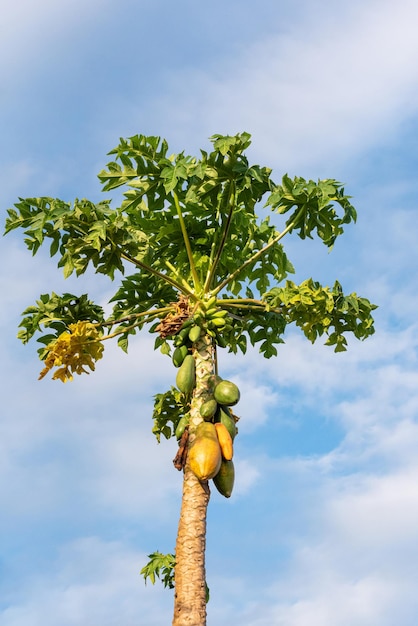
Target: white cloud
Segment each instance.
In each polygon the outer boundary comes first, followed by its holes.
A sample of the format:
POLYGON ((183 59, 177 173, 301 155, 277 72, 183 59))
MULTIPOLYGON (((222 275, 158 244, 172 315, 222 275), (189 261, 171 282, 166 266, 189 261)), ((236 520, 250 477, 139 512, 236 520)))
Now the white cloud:
POLYGON ((147 414, 146 427, 143 419, 141 427, 123 428, 122 433, 115 429, 101 436, 97 429, 91 453, 95 471, 91 472, 86 488, 91 498, 97 501, 97 506, 109 509, 119 516, 135 517, 139 520, 148 518, 150 512, 161 519, 170 515, 177 515, 177 504, 181 497, 182 474, 175 470, 172 461, 176 453, 177 447, 174 440, 157 444, 154 436, 150 434, 151 416, 147 414))
POLYGON ((4 626, 77 626, 81 624, 100 624, 110 626, 123 622, 126 626, 134 626, 146 616, 146 623, 152 626, 156 626, 167 621, 171 615, 172 594, 166 590, 158 583, 155 587, 149 586, 145 588, 143 579, 138 572, 147 560, 145 554, 117 542, 105 541, 93 536, 81 538, 63 546, 48 574, 34 574, 26 579, 24 588, 12 595, 16 597, 10 605, 0 613, 0 623, 4 626))
POLYGON ((110 511, 124 517, 134 515, 146 520, 150 506, 163 517, 171 508, 173 499, 170 494, 178 498, 181 487, 181 477, 171 464, 175 454, 175 442, 163 440, 159 446, 151 432, 153 393, 166 391, 171 382, 168 376, 164 376, 164 356, 152 351, 149 340, 137 341, 139 352, 125 356, 115 345, 110 348, 105 367, 88 376, 77 378, 71 383, 64 385, 58 381, 36 380, 28 365, 19 364, 14 359, 10 362, 20 369, 15 376, 7 375, 8 387, 4 397, 8 410, 2 416, 1 425, 0 490, 3 500, 8 502, 9 516, 51 514, 57 513, 57 501, 61 502, 61 507, 70 507, 72 499, 87 498, 91 509, 110 511), (16 391, 24 380, 26 394, 20 394, 16 391), (140 351, 146 344, 146 358, 140 351))
POLYGON ((260 472, 251 460, 243 458, 238 452, 234 461, 235 473, 235 480, 233 493, 234 499, 248 493, 252 487, 256 485, 260 477, 260 472))
MULTIPOLYGON (((239 614, 239 622, 251 626, 266 626, 271 623, 286 626, 350 626, 391 625, 398 622, 406 626, 414 626, 418 607, 414 582, 418 574, 418 487, 418 465, 415 453, 408 455, 400 466, 399 460, 405 449, 405 440, 412 431, 404 426, 403 436, 395 436, 402 426, 393 427, 394 438, 391 443, 391 456, 386 456, 387 449, 381 448, 373 466, 366 466, 355 445, 346 456, 341 456, 339 464, 330 464, 322 457, 281 461, 274 465, 266 459, 261 478, 283 486, 291 495, 275 508, 271 492, 270 525, 277 530, 269 536, 270 560, 259 573, 261 577, 274 571, 274 581, 265 582, 262 592, 248 597, 239 614), (290 548, 288 556, 275 562, 276 547, 284 550, 290 548)), ((256 574, 248 577, 244 586, 249 587, 257 581, 256 574)), ((413 440, 416 448, 418 426, 414 424, 413 440)))
POLYGON ((358 558, 360 563, 365 556, 379 560, 382 558, 382 551, 393 552, 390 559, 391 567, 396 568, 396 563, 418 551, 413 539, 417 536, 418 516, 418 465, 416 461, 401 471, 392 471, 386 475, 354 476, 350 479, 334 485, 335 491, 334 496, 326 507, 334 537, 338 539, 344 553, 348 544, 352 553, 352 561, 358 558), (357 552, 356 558, 353 552, 357 552))
POLYGON ((292 493, 288 510, 274 513, 271 524, 282 524, 279 514, 288 520, 287 534, 277 536, 277 545, 292 545, 293 549, 286 563, 280 565, 281 572, 260 601, 243 609, 240 622, 257 626, 278 623, 288 626, 340 626, 378 624, 384 626, 400 623, 410 626, 415 624, 418 607, 414 585, 418 572, 418 534, 418 465, 416 453, 418 441, 416 370, 406 363, 399 370, 375 363, 373 376, 364 380, 357 379, 357 393, 361 393, 362 401, 346 399, 347 418, 345 422, 346 436, 341 445, 327 455, 264 461, 260 478, 269 477, 292 493))
POLYGON ((271 387, 259 383, 256 378, 251 375, 251 369, 249 372, 247 368, 245 372, 237 376, 230 377, 237 385, 241 392, 240 401, 236 407, 232 407, 233 411, 241 418, 237 425, 240 433, 248 433, 258 428, 268 420, 269 411, 277 404, 278 395, 271 387))
POLYGON ((254 135, 254 150, 257 156, 291 170, 332 162, 335 171, 338 163, 372 144, 382 144, 398 130, 400 120, 414 113, 417 102, 417 70, 418 46, 414 26, 417 16, 417 5, 410 0, 403 0, 395 5, 391 2, 370 2, 358 4, 351 8, 342 5, 323 8, 315 4, 315 12, 305 5, 305 17, 286 25, 285 33, 279 31, 280 23, 277 16, 278 34, 251 43, 215 71, 193 71, 179 72, 173 81, 173 95, 166 92, 159 104, 161 121, 168 118, 177 135, 196 137, 203 133, 249 131, 254 135), (175 87, 181 84, 181 94, 175 87))
POLYGON ((3 79, 7 79, 9 85, 16 81, 16 87, 22 80, 22 72, 35 71, 41 59, 49 61, 58 57, 67 43, 77 34, 78 37, 90 26, 100 18, 100 9, 104 15, 107 0, 93 0, 87 4, 76 0, 63 0, 58 3, 51 0, 44 0, 40 3, 29 0, 20 0, 19 3, 7 2, 2 6, 1 54, 0 73, 3 79))
POLYGON ((416 487, 417 467, 412 472, 382 477, 370 477, 354 476, 349 480, 342 478, 333 480, 333 492, 317 493, 318 500, 323 503, 323 511, 316 509, 323 522, 313 537, 300 539, 301 546, 292 559, 292 573, 281 580, 275 590, 283 599, 283 604, 272 613, 287 626, 310 624, 328 626, 335 624, 376 624, 391 625, 399 614, 406 614, 402 624, 412 624, 416 608, 413 592, 413 580, 418 573, 416 562, 418 495, 416 487), (294 598, 292 603, 287 604, 286 597, 294 598))
MULTIPOLYGON (((339 581, 335 572, 331 571, 327 579, 318 578, 316 590, 304 600, 297 600, 286 606, 280 605, 263 612, 261 618, 256 617, 247 622, 253 626, 266 626, 273 623, 282 624, 286 626, 339 626, 369 626, 374 623, 383 626, 390 626, 398 620, 401 615, 405 616, 405 610, 395 602, 399 597, 399 591, 403 591, 402 587, 409 587, 407 594, 402 594, 404 599, 410 599, 412 584, 401 585, 398 581, 386 580, 377 573, 372 574, 354 581, 339 581)), ((414 624, 411 613, 408 621, 402 621, 403 624, 410 626, 414 624)), ((317 566, 320 570, 322 564, 317 562, 317 566)), ((316 558, 317 554, 312 554, 311 558, 316 558)))

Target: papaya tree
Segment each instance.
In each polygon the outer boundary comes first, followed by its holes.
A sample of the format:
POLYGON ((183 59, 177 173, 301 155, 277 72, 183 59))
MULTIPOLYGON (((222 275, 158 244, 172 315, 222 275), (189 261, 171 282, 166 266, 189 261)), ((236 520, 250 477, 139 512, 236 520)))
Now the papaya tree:
POLYGON ((339 282, 330 287, 308 278, 298 285, 288 277, 295 271, 281 243, 285 236, 317 238, 330 249, 347 224, 356 221, 356 212, 341 184, 333 179, 315 181, 284 175, 280 183, 273 182, 271 169, 249 164, 245 151, 251 143, 249 133, 232 136, 213 135, 211 152, 202 150, 199 157, 168 153, 168 143, 158 137, 138 135, 122 141, 110 153, 112 160, 98 175, 105 193, 123 186, 120 206, 113 208, 109 199, 96 203, 83 199, 71 203, 50 197, 21 199, 7 212, 6 233, 22 227, 27 248, 34 254, 47 242, 51 256, 56 256, 65 276, 81 275, 89 268, 119 282, 109 314, 86 295, 46 293, 24 311, 18 336, 25 344, 36 335, 43 367, 39 378, 49 375, 63 383, 94 368, 104 351, 105 342, 114 337, 125 352, 131 337, 143 329, 155 335, 155 347, 173 360, 173 384, 169 390, 154 396, 153 431, 157 439, 177 437, 180 446, 173 465, 183 473, 183 492, 175 555, 154 554, 142 573, 152 579, 163 573, 165 584, 175 588, 173 626, 206 625, 207 588, 205 574, 206 513, 212 485, 228 499, 234 484, 233 441, 238 431, 236 409, 240 394, 235 384, 222 378, 220 358, 222 350, 245 353, 249 343, 268 358, 276 355, 288 325, 295 324, 312 344, 320 337, 338 353, 347 349, 347 334, 362 340, 374 333, 372 311, 376 306, 354 293, 345 295, 339 282))

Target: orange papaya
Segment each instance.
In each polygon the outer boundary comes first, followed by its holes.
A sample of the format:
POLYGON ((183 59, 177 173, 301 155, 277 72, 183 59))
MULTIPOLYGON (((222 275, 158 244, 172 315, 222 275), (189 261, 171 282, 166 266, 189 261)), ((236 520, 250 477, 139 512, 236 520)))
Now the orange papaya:
POLYGON ((232 460, 233 454, 233 444, 232 439, 225 425, 219 422, 215 424, 216 432, 221 450, 222 456, 225 460, 232 460))
POLYGON ((214 477, 218 472, 220 468, 222 460, 221 449, 214 424, 207 422, 203 422, 198 425, 195 434, 195 438, 188 451, 188 462, 190 468, 199 480, 207 480, 214 477))

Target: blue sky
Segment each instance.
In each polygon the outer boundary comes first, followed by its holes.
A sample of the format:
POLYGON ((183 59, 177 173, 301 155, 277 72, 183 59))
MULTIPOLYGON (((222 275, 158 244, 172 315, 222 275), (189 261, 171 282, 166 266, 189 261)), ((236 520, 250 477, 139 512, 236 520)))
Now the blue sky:
MULTIPOLYGON (((228 501, 213 493, 208 514, 207 575, 212 597, 208 607, 208 623, 223 626, 415 626, 418 618, 418 476, 417 263, 416 227, 418 200, 418 6, 414 0, 354 0, 350 3, 327 0, 192 2, 80 0, 5 1, 0 28, 1 215, 21 196, 51 195, 65 199, 102 197, 96 176, 120 138, 140 133, 166 136, 172 150, 196 153, 214 133, 250 132, 254 140, 248 154, 254 162, 272 167, 277 181, 284 174, 343 180, 360 215, 330 253, 318 242, 285 241, 299 279, 312 277, 328 284, 338 278, 348 292, 353 290, 377 303, 375 336, 363 343, 350 342, 349 352, 337 355, 319 343, 313 347, 291 328, 277 358, 265 362, 255 350, 244 356, 222 356, 221 373, 240 384, 240 433, 236 443, 236 489, 228 501)), ((16 233, 1 240, 1 347, 2 409, 0 419, 0 626, 162 625, 171 622, 172 592, 144 584, 138 573, 150 551, 173 551, 181 497, 181 475, 173 470, 174 442, 156 443, 151 433, 152 394, 166 390, 175 380, 170 360, 153 351, 150 335, 134 340, 129 356, 110 346, 95 373, 68 384, 37 379, 40 368, 35 345, 21 346, 15 337, 21 311, 45 291, 86 292, 103 304, 116 288, 100 276, 64 280, 46 253, 32 258, 16 233)))

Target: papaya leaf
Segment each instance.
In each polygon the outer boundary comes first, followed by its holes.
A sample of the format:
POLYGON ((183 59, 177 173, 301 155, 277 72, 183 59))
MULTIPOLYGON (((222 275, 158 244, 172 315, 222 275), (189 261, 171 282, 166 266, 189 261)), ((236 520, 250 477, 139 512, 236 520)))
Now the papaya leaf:
POLYGON ((149 560, 147 564, 141 569, 140 573, 144 578, 146 584, 148 578, 152 584, 155 584, 156 578, 160 578, 165 588, 174 589, 174 578, 175 556, 174 554, 163 554, 157 551, 148 555, 149 560))
MULTIPOLYGON (((155 584, 157 578, 159 578, 165 588, 174 589, 175 587, 174 570, 176 562, 175 559, 175 555, 171 553, 164 554, 157 551, 148 555, 149 560, 147 564, 141 569, 140 573, 144 578, 146 584, 148 578, 152 584, 155 584)), ((210 589, 205 581, 205 591, 206 603, 208 603, 210 598, 210 589)))
POLYGON ((172 387, 168 392, 154 395, 154 406, 153 415, 154 425, 152 431, 160 444, 161 434, 167 439, 174 435, 175 430, 179 421, 188 411, 188 406, 185 401, 184 396, 178 389, 172 387))
POLYGON ((286 286, 273 288, 270 292, 264 294, 263 298, 269 306, 281 310, 283 317, 287 324, 295 323, 312 343, 325 333, 328 337, 326 345, 335 346, 334 350, 338 352, 345 351, 347 343, 344 333, 351 332, 358 339, 365 339, 374 333, 374 324, 371 312, 378 307, 364 298, 360 298, 354 293, 344 296, 340 283, 335 282, 333 288, 323 287, 318 283, 310 279, 297 285, 291 281, 286 281, 286 286))
POLYGON ((290 216, 286 222, 286 226, 291 225, 291 230, 297 232, 300 238, 312 237, 314 230, 326 246, 332 247, 337 237, 343 233, 343 225, 356 221, 357 214, 350 200, 350 196, 346 196, 342 184, 332 179, 321 180, 316 183, 311 180, 307 181, 299 176, 291 180, 286 174, 282 180, 282 184, 275 187, 265 204, 280 214, 291 212, 290 216))
POLYGON ((27 343, 34 335, 37 332, 42 332, 43 328, 51 328, 55 330, 57 334, 51 335, 47 334, 37 340, 44 344, 48 343, 47 338, 54 339, 62 332, 68 328, 69 324, 79 321, 88 321, 99 324, 104 321, 104 313, 102 307, 93 303, 85 293, 78 297, 67 292, 60 296, 53 292, 50 294, 43 294, 37 302, 23 311, 23 317, 19 327, 18 337, 23 343, 27 343))
MULTIPOLYGON (((355 294, 345 295, 337 282, 333 288, 323 287, 311 279, 296 285, 288 279, 294 268, 282 245, 283 236, 294 233, 303 239, 316 235, 330 248, 348 223, 356 221, 356 212, 341 183, 333 179, 314 181, 284 174, 280 185, 271 180, 271 169, 249 163, 245 152, 252 140, 246 132, 232 136, 215 134, 211 139, 214 148, 210 151, 201 150, 199 159, 181 153, 169 155, 167 142, 159 137, 138 135, 122 140, 110 153, 112 159, 99 175, 105 192, 123 186, 123 200, 119 208, 112 208, 109 199, 96 203, 83 199, 69 203, 49 197, 21 199, 7 213, 6 232, 22 227, 27 247, 34 255, 45 242, 66 276, 83 274, 89 268, 112 279, 125 271, 128 262, 134 265, 136 273, 123 278, 111 300, 114 309, 106 320, 93 309, 86 310, 86 319, 109 327, 109 336, 117 335, 120 348, 127 351, 129 337, 146 326, 158 334, 159 320, 171 311, 180 294, 198 304, 207 294, 218 295, 228 313, 228 324, 215 332, 215 341, 232 352, 246 351, 249 343, 257 346, 267 359, 275 355, 289 323, 297 325, 312 343, 322 336, 338 352, 346 349, 346 335, 351 332, 357 339, 363 339, 375 332, 371 313, 376 306, 355 294), (272 225, 268 216, 258 215, 268 208, 284 220, 281 226, 272 225)), ((59 334, 73 321, 66 311, 41 298, 35 309, 26 309, 18 335, 25 343, 44 326, 59 334)), ((156 436, 170 436, 179 412, 172 397, 174 421, 169 419, 165 407, 155 425, 156 436)), ((170 347, 165 337, 157 335, 154 345, 167 354, 170 347)))

